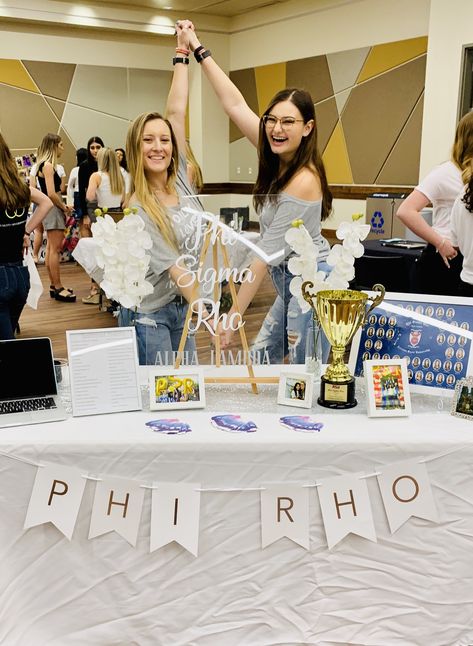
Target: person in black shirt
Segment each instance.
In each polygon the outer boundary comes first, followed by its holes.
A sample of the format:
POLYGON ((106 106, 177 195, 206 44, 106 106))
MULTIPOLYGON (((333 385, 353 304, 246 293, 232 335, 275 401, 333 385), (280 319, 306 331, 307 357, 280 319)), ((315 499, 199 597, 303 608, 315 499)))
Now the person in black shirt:
POLYGON ((100 149, 104 147, 104 141, 98 136, 93 136, 88 140, 87 147, 87 159, 80 164, 78 175, 78 182, 79 202, 81 214, 80 237, 91 237, 91 222, 88 214, 86 194, 89 183, 90 177, 93 173, 98 171, 97 156, 100 149))
POLYGON ((23 257, 30 244, 30 234, 44 219, 53 205, 50 199, 35 188, 29 188, 19 177, 17 166, 5 141, 0 133, 0 339, 12 339, 28 294, 30 283, 28 268, 23 266, 23 257), (37 206, 33 215, 27 223, 30 201, 34 202, 37 206))

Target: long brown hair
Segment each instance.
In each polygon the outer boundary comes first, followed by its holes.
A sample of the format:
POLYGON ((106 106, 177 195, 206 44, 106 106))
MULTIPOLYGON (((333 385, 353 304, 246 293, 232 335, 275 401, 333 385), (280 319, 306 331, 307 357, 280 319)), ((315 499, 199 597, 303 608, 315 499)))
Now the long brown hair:
POLYGON ((30 192, 29 188, 21 179, 15 162, 12 156, 9 147, 0 133, 0 204, 4 209, 12 211, 20 207, 28 207, 30 202, 30 192))
POLYGON ((171 190, 175 187, 179 156, 177 142, 170 122, 157 112, 148 112, 138 116, 131 125, 128 130, 126 142, 126 151, 128 167, 131 177, 131 184, 130 194, 135 196, 147 214, 157 226, 167 243, 177 250, 177 241, 165 206, 160 203, 150 187, 144 170, 142 150, 143 142, 143 134, 146 123, 152 120, 159 119, 165 122, 169 127, 172 145, 172 159, 167 171, 166 189, 171 190))
POLYGON ((452 160, 462 172, 462 179, 464 184, 468 184, 473 174, 473 110, 462 117, 458 124, 456 129, 455 138, 452 150, 452 160))
POLYGON ((330 214, 332 207, 332 195, 327 182, 325 168, 317 146, 317 131, 313 99, 307 91, 296 88, 287 88, 277 93, 273 98, 264 113, 260 121, 258 152, 259 163, 258 174, 254 189, 254 195, 253 199, 255 210, 259 213, 268 199, 272 202, 276 201, 277 194, 281 192, 298 171, 304 168, 308 168, 318 175, 320 181, 322 193, 322 214, 321 219, 325 220, 330 214), (265 115, 269 114, 276 104, 286 100, 290 101, 299 109, 305 124, 312 120, 314 124, 310 133, 302 139, 298 148, 288 168, 280 176, 280 161, 279 156, 272 152, 266 132, 263 119, 265 115))

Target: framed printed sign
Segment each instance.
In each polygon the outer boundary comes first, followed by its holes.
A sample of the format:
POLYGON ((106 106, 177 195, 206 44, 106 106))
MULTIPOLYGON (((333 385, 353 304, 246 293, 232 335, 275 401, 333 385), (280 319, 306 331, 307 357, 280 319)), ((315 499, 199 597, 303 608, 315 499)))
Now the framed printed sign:
POLYGON ((363 376, 363 362, 369 360, 406 359, 408 377, 412 392, 424 392, 445 396, 452 396, 457 381, 472 373, 473 353, 471 352, 473 340, 473 299, 417 294, 387 293, 384 301, 369 315, 367 323, 355 336, 352 343, 349 363, 351 372, 356 376, 363 376))
POLYGON ((174 369, 160 368, 157 366, 149 370, 149 384, 150 410, 161 410, 195 408, 201 408, 205 407, 205 388, 202 370, 197 368, 191 369, 174 369))

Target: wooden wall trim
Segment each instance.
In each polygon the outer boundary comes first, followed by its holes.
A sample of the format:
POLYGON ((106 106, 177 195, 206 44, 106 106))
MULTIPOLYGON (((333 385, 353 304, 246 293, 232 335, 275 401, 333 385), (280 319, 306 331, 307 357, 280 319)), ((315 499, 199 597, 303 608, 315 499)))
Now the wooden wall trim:
MULTIPOLYGON (((388 193, 403 194, 407 195, 412 192, 414 186, 382 186, 342 185, 331 185, 330 188, 335 199, 356 199, 363 200, 374 193, 388 193)), ((221 183, 206 183, 201 193, 208 194, 223 194, 227 193, 238 194, 251 194, 253 189, 254 184, 250 183, 236 182, 225 182, 221 183)))

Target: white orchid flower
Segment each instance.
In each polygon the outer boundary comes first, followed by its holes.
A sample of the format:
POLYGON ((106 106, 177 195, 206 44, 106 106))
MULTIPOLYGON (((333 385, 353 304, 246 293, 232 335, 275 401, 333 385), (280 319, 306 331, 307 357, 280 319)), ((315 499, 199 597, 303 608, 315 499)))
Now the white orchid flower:
POLYGON ((349 237, 353 237, 358 241, 364 240, 370 232, 370 224, 363 224, 357 221, 351 222, 344 222, 340 223, 337 229, 336 233, 337 239, 343 240, 349 237))

